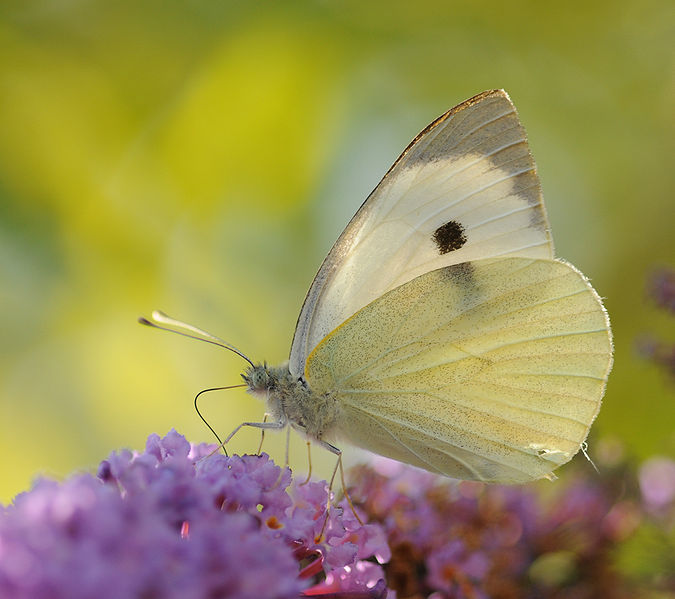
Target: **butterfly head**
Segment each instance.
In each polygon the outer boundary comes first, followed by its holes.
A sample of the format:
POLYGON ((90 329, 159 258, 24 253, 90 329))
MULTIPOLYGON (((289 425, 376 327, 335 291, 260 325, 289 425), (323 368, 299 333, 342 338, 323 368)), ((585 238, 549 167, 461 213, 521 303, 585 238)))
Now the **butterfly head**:
POLYGON ((273 385, 273 378, 266 363, 258 364, 248 367, 242 375, 241 375, 248 388, 247 389, 248 392, 254 395, 267 395, 273 385))

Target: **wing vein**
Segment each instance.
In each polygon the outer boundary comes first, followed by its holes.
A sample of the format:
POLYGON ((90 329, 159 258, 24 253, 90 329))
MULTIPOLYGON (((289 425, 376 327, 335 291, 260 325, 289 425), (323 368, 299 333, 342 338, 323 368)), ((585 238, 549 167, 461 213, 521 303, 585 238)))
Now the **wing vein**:
MULTIPOLYGON (((373 420, 382 420, 390 422, 415 431, 417 434, 433 440, 442 442, 445 446, 456 447, 464 451, 469 451, 474 454, 493 463, 516 470, 531 478, 529 473, 510 463, 498 459, 492 454, 485 452, 479 452, 473 449, 467 449, 453 443, 446 439, 440 439, 431 435, 425 430, 415 426, 411 426, 409 421, 405 421, 394 418, 390 415, 384 416, 378 413, 377 415, 367 410, 362 406, 349 406, 352 408, 367 415, 370 415, 373 420)), ((501 446, 509 450, 517 452, 534 458, 534 454, 520 447, 514 446, 478 433, 472 431, 471 434, 479 438, 501 446)), ((458 459, 451 454, 441 449, 440 451, 468 467, 468 463, 458 459)), ((457 430, 457 428, 447 423, 443 423, 450 429, 457 430)), ((485 480, 481 475, 477 480, 485 480)), ((473 466, 469 469, 474 472, 473 466)), ((422 461, 428 463, 427 459, 422 461)))

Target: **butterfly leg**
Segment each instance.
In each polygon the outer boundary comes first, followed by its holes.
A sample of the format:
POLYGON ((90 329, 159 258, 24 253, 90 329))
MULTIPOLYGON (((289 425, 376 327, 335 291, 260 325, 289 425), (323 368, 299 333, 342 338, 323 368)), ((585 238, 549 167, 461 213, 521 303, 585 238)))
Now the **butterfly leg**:
POLYGON ((312 471, 311 452, 311 442, 307 440, 308 464, 308 473, 307 478, 299 485, 302 486, 308 484, 311 478, 312 471))
POLYGON ((251 427, 261 429, 264 431, 267 430, 280 430, 284 428, 287 424, 286 420, 281 420, 277 422, 246 422, 242 423, 235 428, 225 439, 222 444, 223 446, 227 444, 241 428, 246 427, 251 427))
MULTIPOLYGON (((265 435, 265 430, 263 427, 261 430, 261 437, 259 446, 257 452, 258 455, 261 454, 265 435)), ((263 417, 263 423, 267 423, 267 419, 270 415, 269 413, 265 413, 263 417)))
POLYGON ((326 517, 321 532, 320 536, 323 536, 324 531, 327 524, 330 507, 330 497, 335 477, 339 469, 343 491, 352 512, 361 526, 363 526, 363 522, 357 513, 347 489, 345 482, 343 465, 342 460, 342 450, 325 441, 319 439, 318 442, 321 446, 337 456, 337 462, 332 474, 329 485, 328 496, 328 501, 326 517))
MULTIPOLYGON (((265 431, 268 430, 280 430, 287 427, 287 437, 285 463, 285 467, 288 467, 289 459, 290 427, 287 426, 287 420, 281 420, 277 422, 267 422, 268 413, 264 413, 263 422, 256 423, 254 422, 243 422, 230 433, 223 443, 223 445, 227 443, 242 427, 247 426, 261 429, 261 441, 258 450, 258 454, 260 454, 265 431)), ((279 476, 276 484, 278 485, 282 478, 283 473, 283 469, 280 469, 279 476)))
POLYGON ((284 419, 277 422, 245 422, 236 427, 218 447, 203 458, 200 459, 205 459, 216 453, 221 449, 224 449, 225 446, 238 431, 245 426, 262 429, 263 431, 268 430, 281 430, 288 424, 284 419))

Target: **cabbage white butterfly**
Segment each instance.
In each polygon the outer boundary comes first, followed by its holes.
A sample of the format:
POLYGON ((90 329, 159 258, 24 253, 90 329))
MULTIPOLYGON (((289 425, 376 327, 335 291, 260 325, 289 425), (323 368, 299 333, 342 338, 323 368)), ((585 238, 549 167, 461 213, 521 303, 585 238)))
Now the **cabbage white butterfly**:
MULTIPOLYGON (((523 128, 510 99, 502 89, 483 92, 448 111, 423 130, 403 152, 342 233, 321 266, 309 290, 299 316, 288 363, 279 367, 255 364, 229 344, 224 344, 250 362, 243 376, 249 392, 265 400, 272 421, 239 425, 278 430, 289 425, 340 456, 337 439, 449 477, 513 484, 553 476, 552 470, 570 460, 579 451, 599 410, 612 360, 612 342, 607 312, 586 278, 570 264, 556 259, 539 182, 523 128)), ((154 313, 160 323, 178 326, 182 324, 154 313)))

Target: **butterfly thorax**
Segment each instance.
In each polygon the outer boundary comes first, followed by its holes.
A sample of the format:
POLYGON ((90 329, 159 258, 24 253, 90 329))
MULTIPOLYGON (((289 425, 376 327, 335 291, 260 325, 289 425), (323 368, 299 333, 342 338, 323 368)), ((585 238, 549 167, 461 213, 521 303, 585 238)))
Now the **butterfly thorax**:
POLYGON ((276 367, 270 367, 265 364, 258 364, 247 369, 242 376, 248 387, 247 392, 267 402, 267 410, 273 420, 289 424, 298 430, 315 439, 323 439, 329 436, 338 416, 339 407, 334 393, 321 394, 313 392, 306 381, 291 374, 287 365, 276 367))

